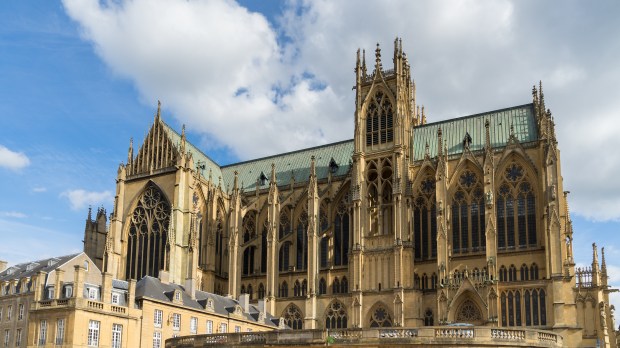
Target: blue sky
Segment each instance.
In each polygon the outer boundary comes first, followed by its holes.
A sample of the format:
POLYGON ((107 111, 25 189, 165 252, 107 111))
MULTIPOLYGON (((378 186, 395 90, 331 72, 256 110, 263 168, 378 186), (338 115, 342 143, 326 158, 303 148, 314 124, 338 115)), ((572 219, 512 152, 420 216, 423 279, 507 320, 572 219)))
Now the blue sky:
POLYGON ((615 0, 590 3, 575 1, 474 1, 366 2, 363 7, 356 1, 271 2, 257 1, 171 1, 157 0, 111 1, 75 0, 55 1, 9 0, 0 3, 0 236, 0 258, 12 264, 81 250, 84 224, 89 205, 111 207, 118 164, 125 161, 130 137, 139 145, 153 119, 158 99, 162 100, 164 120, 178 129, 186 123, 190 140, 221 164, 352 138, 353 70, 356 48, 365 48, 372 63, 376 42, 382 45, 384 66, 390 66, 393 37, 400 36, 413 67, 419 103, 425 105, 430 122, 531 102, 531 85, 543 79, 546 100, 556 119, 566 190, 572 191, 569 197, 575 229, 575 254, 578 264, 591 263, 591 242, 605 247, 613 283, 620 286, 620 223, 620 182, 615 177, 620 168, 620 114, 620 64, 620 22, 615 18, 620 6, 615 0))

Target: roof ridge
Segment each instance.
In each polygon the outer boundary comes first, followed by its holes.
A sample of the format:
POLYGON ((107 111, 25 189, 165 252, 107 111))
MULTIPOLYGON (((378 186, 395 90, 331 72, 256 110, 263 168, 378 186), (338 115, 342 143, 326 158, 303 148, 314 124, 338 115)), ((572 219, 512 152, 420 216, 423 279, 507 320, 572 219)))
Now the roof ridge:
POLYGON ((445 123, 462 120, 470 118, 478 117, 484 115, 496 113, 510 110, 519 109, 528 106, 533 106, 533 103, 527 103, 525 104, 503 108, 474 114, 447 119, 430 123, 426 123, 426 124, 414 127, 416 129, 423 128, 429 126, 433 126, 439 124, 445 123))
POLYGON ((79 253, 68 254, 60 256, 56 256, 48 257, 43 259, 28 261, 17 264, 7 267, 7 269, 9 268, 23 266, 21 265, 26 265, 26 266, 33 263, 39 263, 53 259, 61 259, 70 257, 74 257, 82 253, 83 252, 77 252, 79 253))

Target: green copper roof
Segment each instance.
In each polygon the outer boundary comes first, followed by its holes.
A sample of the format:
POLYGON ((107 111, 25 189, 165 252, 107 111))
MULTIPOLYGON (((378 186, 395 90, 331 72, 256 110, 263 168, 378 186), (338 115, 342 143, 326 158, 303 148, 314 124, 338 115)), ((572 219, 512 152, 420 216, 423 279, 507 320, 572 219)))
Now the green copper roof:
POLYGON ((523 143, 535 141, 538 137, 532 103, 525 105, 454 119, 428 124, 414 128, 412 137, 413 149, 413 161, 424 159, 426 143, 429 145, 429 153, 431 158, 437 155, 438 138, 437 133, 438 129, 442 128, 442 136, 448 150, 448 155, 463 153, 463 141, 467 133, 471 136, 470 150, 474 151, 483 149, 485 142, 485 121, 490 120, 490 141, 493 148, 502 147, 506 145, 510 136, 511 124, 514 128, 514 133, 519 142, 523 143))
MULTIPOLYGON (((207 177, 210 170, 212 171, 212 176, 217 183, 218 177, 222 176, 221 170, 218 164, 212 160, 200 150, 190 142, 186 140, 186 151, 190 152, 194 161, 196 168, 204 164, 205 167, 201 174, 207 177)), ((179 147, 181 142, 181 135, 164 122, 162 123, 172 142, 175 146, 179 147)))
POLYGON ((234 177, 234 171, 238 171, 238 175, 239 185, 243 185, 246 190, 256 189, 257 182, 262 172, 267 179, 264 184, 259 187, 261 189, 268 187, 271 174, 271 164, 275 163, 276 179, 279 186, 291 184, 291 177, 294 177, 296 183, 307 182, 310 174, 311 157, 315 156, 316 173, 318 180, 327 178, 330 169, 329 164, 332 157, 337 165, 337 171, 331 175, 338 176, 346 174, 349 169, 353 151, 353 140, 349 140, 340 142, 296 151, 229 165, 222 167, 223 177, 226 185, 230 188, 232 188, 234 177))

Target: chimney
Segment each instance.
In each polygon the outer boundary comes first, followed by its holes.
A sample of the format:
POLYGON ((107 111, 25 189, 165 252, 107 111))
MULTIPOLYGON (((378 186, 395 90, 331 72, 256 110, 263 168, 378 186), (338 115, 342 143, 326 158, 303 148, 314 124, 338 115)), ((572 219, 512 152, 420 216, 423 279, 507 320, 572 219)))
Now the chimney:
POLYGON ((265 310, 265 303, 264 299, 260 299, 259 301, 258 299, 258 308, 259 312, 263 312, 264 314, 265 310))
POLYGON ((8 262, 6 261, 0 260, 0 272, 4 271, 7 267, 8 262))
POLYGON ((239 303, 245 313, 249 313, 249 294, 241 294, 239 297, 239 303))
POLYGON ((45 281, 47 274, 46 272, 42 271, 41 271, 37 273, 35 283, 34 296, 34 300, 37 302, 42 300, 43 298, 43 294, 45 286, 45 281))
POLYGON ((160 270, 159 275, 159 279, 162 284, 169 284, 170 275, 168 271, 160 270))
POLYGON ((56 269, 55 270, 55 277, 54 292, 55 290, 54 297, 56 299, 61 299, 62 297, 62 289, 64 270, 58 268, 56 269))
POLYGON ((132 308, 134 308, 135 301, 136 285, 136 280, 132 279, 130 279, 129 281, 128 279, 129 287, 128 300, 127 307, 131 309, 132 308))
POLYGON ((83 270, 84 270, 81 265, 75 265, 74 268, 74 272, 73 297, 76 298, 84 297, 83 293, 84 289, 83 284, 84 286, 84 274, 83 270))

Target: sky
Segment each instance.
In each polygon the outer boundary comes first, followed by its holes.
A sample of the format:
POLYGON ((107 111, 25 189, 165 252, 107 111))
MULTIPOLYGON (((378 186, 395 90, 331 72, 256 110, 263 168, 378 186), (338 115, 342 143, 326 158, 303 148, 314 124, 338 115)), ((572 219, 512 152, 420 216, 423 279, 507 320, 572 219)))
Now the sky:
POLYGON ((531 102, 531 87, 542 79, 546 103, 554 115, 562 162, 564 189, 570 191, 569 199, 574 227, 574 255, 580 267, 592 263, 592 242, 605 247, 611 283, 620 288, 620 181, 615 178, 620 169, 620 87, 620 26, 618 1, 406 1, 292 1, 82 0, 43 1, 27 0, 5 0, 0 3, 0 256, 11 264, 80 251, 88 207, 111 209, 118 165, 126 160, 130 138, 142 143, 161 99, 163 119, 178 130, 185 123, 189 139, 221 165, 352 138, 353 131, 355 51, 363 48, 372 64, 377 43, 381 44, 384 67, 390 68, 394 37, 400 37, 411 64, 419 103, 424 105, 429 123, 531 102))

